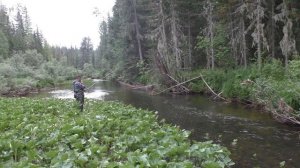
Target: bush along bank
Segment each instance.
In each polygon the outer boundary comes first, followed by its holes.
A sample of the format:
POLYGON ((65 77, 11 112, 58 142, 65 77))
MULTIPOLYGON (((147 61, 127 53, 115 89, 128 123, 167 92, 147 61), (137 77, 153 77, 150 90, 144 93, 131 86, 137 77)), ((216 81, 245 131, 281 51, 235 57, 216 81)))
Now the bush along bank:
MULTIPOLYGON (((206 81, 212 89, 230 101, 235 101, 235 100, 252 105, 257 105, 266 111, 271 113, 275 119, 282 123, 300 125, 300 60, 295 60, 290 62, 288 70, 284 69, 280 62, 274 61, 264 65, 260 72, 255 65, 245 68, 230 70, 224 70, 220 69, 214 70, 203 70, 195 71, 192 73, 186 73, 180 75, 189 78, 202 74, 206 81)), ((190 82, 189 87, 195 92, 207 93, 210 92, 202 80, 199 80, 190 82)))
POLYGON ((61 63, 56 61, 46 62, 38 58, 42 57, 41 55, 34 50, 34 51, 29 50, 24 53, 16 54, 2 62, 0 62, 0 81, 1 79, 0 88, 0 95, 17 96, 23 96, 33 91, 40 90, 38 89, 53 87, 60 83, 64 82, 65 80, 69 80, 74 78, 78 72, 75 68, 67 66, 61 63))
POLYGON ((51 99, 43 99, 39 100, 23 98, 8 99, 0 99, 1 112, 0 127, 0 167, 109 167, 221 167, 229 167, 234 164, 229 157, 230 152, 226 148, 211 142, 191 142, 188 140, 189 132, 167 124, 163 122, 157 123, 157 116, 152 112, 138 109, 115 102, 86 101, 86 110, 81 114, 74 106, 73 101, 66 101, 51 99))
POLYGON ((78 75, 82 75, 88 77, 95 77, 100 76, 98 71, 92 68, 90 64, 84 64, 83 69, 79 70, 69 65, 65 62, 61 62, 56 60, 47 61, 43 59, 43 55, 42 55, 35 50, 27 50, 24 52, 14 54, 10 57, 4 60, 0 60, 0 95, 13 96, 25 96, 31 92, 46 88, 52 88, 59 85, 63 85, 67 81, 73 80, 78 75))

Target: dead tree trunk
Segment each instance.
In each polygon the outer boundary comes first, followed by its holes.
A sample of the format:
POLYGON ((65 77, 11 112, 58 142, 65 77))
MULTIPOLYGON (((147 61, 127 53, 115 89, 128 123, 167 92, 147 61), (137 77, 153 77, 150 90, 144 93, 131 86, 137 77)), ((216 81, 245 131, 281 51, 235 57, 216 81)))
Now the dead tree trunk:
POLYGON ((230 13, 229 17, 230 21, 230 31, 231 35, 230 33, 231 38, 230 42, 231 46, 231 52, 235 61, 235 66, 237 67, 239 64, 239 60, 237 52, 237 46, 238 48, 237 41, 237 37, 235 31, 234 19, 233 18, 230 13))
POLYGON ((273 17, 275 14, 274 9, 275 11, 275 2, 272 0, 271 3, 272 3, 271 6, 271 36, 270 40, 271 44, 271 56, 274 60, 275 56, 275 21, 273 17))
POLYGON ((207 64, 208 68, 214 69, 215 64, 214 49, 214 31, 213 14, 213 6, 211 1, 210 0, 206 0, 206 2, 204 8, 204 13, 206 18, 207 26, 205 33, 206 38, 209 40, 209 46, 206 50, 207 56, 207 64))
POLYGON ((175 57, 176 67, 177 68, 179 69, 182 68, 182 61, 179 46, 178 32, 179 33, 177 29, 177 16, 175 8, 175 4, 174 0, 172 0, 170 5, 171 15, 171 31, 173 43, 173 53, 175 57))
POLYGON ((189 58, 188 56, 189 60, 188 59, 189 64, 188 67, 191 68, 192 66, 192 51, 191 36, 191 23, 190 12, 188 15, 188 43, 189 53, 188 51, 189 58))
POLYGON ((210 46, 211 62, 211 68, 214 69, 215 65, 214 49, 214 36, 213 25, 214 27, 213 18, 213 9, 212 2, 209 0, 208 2, 209 12, 208 19, 209 23, 209 27, 210 41, 210 46))
POLYGON ((246 39, 246 35, 250 29, 251 29, 254 24, 254 22, 251 23, 251 24, 246 31, 245 22, 245 12, 248 7, 244 0, 240 0, 239 7, 235 10, 235 14, 237 14, 233 17, 237 17, 237 30, 238 28, 237 34, 236 41, 238 41, 241 43, 235 42, 237 43, 238 51, 238 55, 240 55, 240 57, 238 57, 239 63, 239 65, 243 65, 245 69, 246 67, 247 69, 247 48, 246 39))
POLYGON ((141 44, 141 40, 140 40, 142 36, 140 33, 139 27, 138 16, 137 18, 136 4, 136 0, 131 0, 133 6, 134 14, 134 22, 136 34, 136 39, 138 44, 138 48, 140 61, 143 61, 143 56, 141 44))
POLYGON ((257 7, 256 11, 257 10, 256 20, 257 24, 256 22, 257 36, 257 53, 258 59, 257 57, 258 61, 258 69, 261 70, 262 61, 261 50, 261 14, 260 10, 261 4, 261 0, 257 0, 257 7))
POLYGON ((166 19, 163 8, 163 0, 160 0, 159 7, 161 20, 160 31, 160 37, 162 41, 162 47, 163 45, 162 51, 162 55, 161 55, 165 61, 167 67, 171 66, 170 65, 170 61, 168 51, 167 38, 166 34, 165 21, 166 19))
POLYGON ((274 16, 274 19, 278 21, 280 21, 284 23, 283 30, 283 37, 281 41, 280 42, 280 47, 284 56, 285 64, 285 68, 287 71, 288 67, 288 60, 291 55, 295 53, 297 53, 296 47, 296 43, 294 38, 292 29, 293 23, 289 15, 289 9, 288 9, 286 0, 283 0, 282 4, 278 5, 281 9, 281 13, 278 14, 274 16))
POLYGON ((241 29, 241 33, 240 33, 242 40, 241 53, 243 62, 244 68, 247 68, 247 52, 246 37, 245 28, 245 24, 243 16, 242 15, 240 19, 241 29))

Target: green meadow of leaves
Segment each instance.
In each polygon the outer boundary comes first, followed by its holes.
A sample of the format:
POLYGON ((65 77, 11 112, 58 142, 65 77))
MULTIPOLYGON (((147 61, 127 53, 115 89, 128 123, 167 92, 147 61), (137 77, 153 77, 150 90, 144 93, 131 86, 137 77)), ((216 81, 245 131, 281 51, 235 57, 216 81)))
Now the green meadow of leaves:
POLYGON ((75 102, 68 100, 44 99, 12 98, 0 99, 0 167, 87 167, 91 168, 96 167, 205 167, 209 168, 214 167, 229 167, 234 164, 229 157, 230 153, 226 148, 211 142, 191 142, 188 138, 189 132, 162 122, 157 122, 157 115, 152 112, 138 109, 115 102, 87 101, 85 111, 81 114, 75 106, 75 102))

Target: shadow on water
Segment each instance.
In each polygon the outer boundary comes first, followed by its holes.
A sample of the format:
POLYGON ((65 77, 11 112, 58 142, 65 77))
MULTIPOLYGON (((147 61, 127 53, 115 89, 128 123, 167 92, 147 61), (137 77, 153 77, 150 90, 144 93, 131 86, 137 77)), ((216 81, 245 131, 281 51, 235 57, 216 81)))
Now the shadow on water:
MULTIPOLYGON (((277 123, 268 115, 252 109, 247 109, 240 105, 234 104, 228 104, 221 102, 213 102, 202 96, 195 95, 179 96, 172 96, 168 95, 154 96, 149 95, 143 92, 128 90, 119 86, 115 83, 104 81, 97 81, 98 83, 91 92, 86 93, 86 97, 101 100, 110 100, 123 102, 134 106, 140 108, 148 109, 154 111, 158 111, 159 119, 165 119, 167 123, 175 124, 184 129, 191 131, 191 139, 201 141, 208 140, 212 140, 225 146, 232 152, 231 158, 236 162, 235 167, 259 167, 263 168, 276 167, 280 167, 280 162, 285 161, 285 166, 291 168, 300 167, 300 129, 287 126, 277 123)), ((69 90, 58 90, 47 95, 60 98, 72 98, 74 94, 69 90)))

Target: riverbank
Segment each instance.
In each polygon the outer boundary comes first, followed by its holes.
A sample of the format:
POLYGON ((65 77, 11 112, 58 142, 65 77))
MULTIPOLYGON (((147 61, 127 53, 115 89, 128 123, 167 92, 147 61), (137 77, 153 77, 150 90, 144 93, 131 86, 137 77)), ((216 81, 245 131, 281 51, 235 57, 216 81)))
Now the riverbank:
POLYGON ((34 92, 38 92, 42 90, 51 90, 51 88, 55 88, 57 86, 65 85, 65 81, 63 80, 45 79, 41 79, 37 80, 30 77, 24 78, 26 77, 22 78, 3 78, 3 83, 0 87, 0 96, 13 97, 22 97, 27 96, 31 93, 34 92))
MULTIPOLYGON (((189 94, 194 93, 202 94, 211 96, 214 99, 220 99, 223 101, 232 102, 236 102, 271 114, 276 121, 289 125, 300 125, 300 76, 300 61, 295 60, 290 62, 289 69, 285 69, 280 62, 274 60, 274 61, 264 65, 260 72, 255 64, 247 68, 243 68, 227 70, 221 69, 210 70, 204 69, 193 71, 184 71, 178 74, 178 78, 181 79, 180 82, 172 78, 176 83, 172 87, 165 89, 151 87, 151 94, 155 95, 167 92, 174 93, 171 89, 179 85, 187 89, 189 94)), ((142 86, 138 85, 132 85, 122 82, 121 84, 130 88, 149 88, 146 86, 155 86, 153 85, 146 85, 142 86)), ((176 91, 175 94, 179 94, 176 91)))
MULTIPOLYGON (((235 101, 245 104, 252 107, 257 108, 272 114, 273 118, 282 123, 296 125, 300 125, 300 82, 300 72, 296 69, 300 66, 300 61, 291 61, 289 71, 286 71, 278 62, 274 62, 267 64, 266 63, 260 72, 254 65, 245 69, 244 68, 231 70, 224 70, 220 69, 212 70, 201 70, 190 73, 182 73, 181 76, 185 76, 186 80, 203 73, 203 77, 212 89, 219 95, 225 98, 230 102, 235 101)), ((211 93, 206 84, 200 79, 189 82, 189 87, 193 92, 207 94, 211 93)), ((211 96, 216 98, 216 94, 211 96)))
POLYGON ((194 142, 192 143, 188 140, 189 132, 181 130, 177 127, 169 125, 163 122, 158 123, 156 114, 152 112, 135 108, 118 103, 97 101, 88 101, 84 113, 80 113, 74 106, 74 102, 66 100, 48 99, 6 98, 7 99, 0 98, 0 105, 5 108, 1 110, 0 129, 2 133, 0 136, 0 148, 2 152, 0 155, 1 165, 5 167, 47 166, 63 166, 94 167, 126 166, 133 167, 139 166, 152 167, 166 167, 170 166, 189 167, 207 167, 211 166, 220 167, 229 167, 233 164, 229 157, 229 151, 225 148, 210 142, 194 142))
MULTIPOLYGON (((300 125, 300 70, 300 61, 296 60, 290 62, 288 70, 284 68, 279 61, 273 60, 273 62, 264 64, 264 65, 260 71, 255 64, 246 68, 230 69, 217 69, 211 70, 203 69, 191 71, 183 71, 178 73, 176 78, 181 80, 179 82, 172 77, 175 83, 173 86, 166 89, 158 88, 154 88, 152 94, 156 95, 169 92, 174 95, 174 93, 172 89, 178 86, 184 87, 185 92, 178 92, 186 94, 187 89, 189 94, 194 93, 207 95, 213 97, 213 99, 221 99, 222 101, 235 102, 245 105, 252 108, 256 108, 260 110, 271 114, 276 121, 290 125, 300 125)), ((175 94, 179 94, 176 91, 175 94)))

